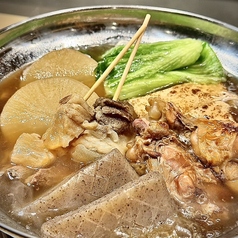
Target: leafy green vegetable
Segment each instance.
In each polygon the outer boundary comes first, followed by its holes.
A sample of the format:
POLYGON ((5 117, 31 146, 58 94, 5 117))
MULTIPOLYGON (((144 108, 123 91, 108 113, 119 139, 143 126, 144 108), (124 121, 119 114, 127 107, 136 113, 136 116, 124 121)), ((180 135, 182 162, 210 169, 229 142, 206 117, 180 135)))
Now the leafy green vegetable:
MULTIPOLYGON (((119 99, 122 100, 144 95, 151 92, 180 83, 191 82, 207 84, 211 83, 224 82, 225 78, 224 71, 220 62, 212 48, 205 42, 198 40, 188 38, 184 39, 163 42, 149 43, 145 43, 140 45, 122 89, 119 99)), ((128 51, 111 72, 106 79, 104 83, 105 90, 108 97, 113 97, 122 75, 127 62, 130 56, 132 48, 128 50, 128 51)), ((104 54, 96 69, 96 77, 99 78, 100 76, 106 69, 125 46, 116 46, 108 51, 104 54)))

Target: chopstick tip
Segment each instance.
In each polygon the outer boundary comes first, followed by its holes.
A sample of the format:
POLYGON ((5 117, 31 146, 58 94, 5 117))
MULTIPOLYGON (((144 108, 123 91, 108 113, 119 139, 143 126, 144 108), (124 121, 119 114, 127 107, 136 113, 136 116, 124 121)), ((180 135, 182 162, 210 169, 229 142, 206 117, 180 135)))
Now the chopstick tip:
POLYGON ((145 19, 149 19, 148 20, 152 17, 151 16, 150 14, 146 14, 146 15, 145 19))

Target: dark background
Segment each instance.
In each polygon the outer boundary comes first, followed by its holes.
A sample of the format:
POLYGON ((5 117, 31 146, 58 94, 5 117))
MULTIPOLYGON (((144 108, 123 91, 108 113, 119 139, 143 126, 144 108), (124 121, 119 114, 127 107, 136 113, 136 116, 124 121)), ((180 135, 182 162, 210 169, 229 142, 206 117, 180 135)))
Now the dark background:
POLYGON ((27 16, 33 16, 52 11, 68 8, 101 5, 138 5, 159 7, 175 9, 187 11, 201 15, 219 20, 238 27, 238 0, 0 0, 0 12, 3 13, 13 14, 27 16))

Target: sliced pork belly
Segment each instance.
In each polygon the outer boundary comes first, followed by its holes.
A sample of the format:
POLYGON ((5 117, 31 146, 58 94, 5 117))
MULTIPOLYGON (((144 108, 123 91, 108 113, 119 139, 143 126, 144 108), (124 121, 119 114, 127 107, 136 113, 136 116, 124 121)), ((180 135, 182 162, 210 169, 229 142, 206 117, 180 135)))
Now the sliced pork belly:
POLYGON ((85 204, 87 204, 99 198, 130 181, 137 179, 139 177, 121 153, 117 150, 113 150, 108 154, 95 162, 85 167, 73 176, 65 180, 56 187, 23 208, 14 211, 14 215, 24 223, 30 226, 34 229, 39 229, 43 222, 53 217, 76 209, 85 204))
POLYGON ((170 196, 159 173, 155 172, 156 173, 150 173, 140 177, 138 180, 130 182, 123 186, 115 190, 111 193, 93 202, 67 214, 57 217, 43 224, 41 231, 42 232, 41 236, 44 237, 85 237, 83 238, 92 237, 140 237, 143 233, 144 228, 151 227, 162 224, 169 218, 173 217, 177 208, 170 196))

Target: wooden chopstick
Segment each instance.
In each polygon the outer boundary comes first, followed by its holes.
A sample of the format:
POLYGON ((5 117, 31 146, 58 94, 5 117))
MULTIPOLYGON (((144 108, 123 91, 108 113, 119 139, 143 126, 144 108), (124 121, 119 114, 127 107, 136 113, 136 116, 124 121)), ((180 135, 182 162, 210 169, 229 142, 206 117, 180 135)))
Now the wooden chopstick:
POLYGON ((113 101, 114 100, 116 101, 119 97, 121 90, 123 86, 128 73, 130 69, 132 63, 136 54, 137 50, 139 46, 144 32, 142 32, 142 33, 137 40, 132 52, 127 63, 122 76, 119 83, 115 93, 113 97, 113 101))
POLYGON ((125 46, 122 50, 112 62, 109 66, 100 77, 93 85, 84 97, 85 102, 87 100, 95 90, 105 79, 115 66, 124 55, 131 46, 141 35, 145 30, 151 17, 150 14, 147 14, 142 25, 141 26, 132 38, 125 46))

